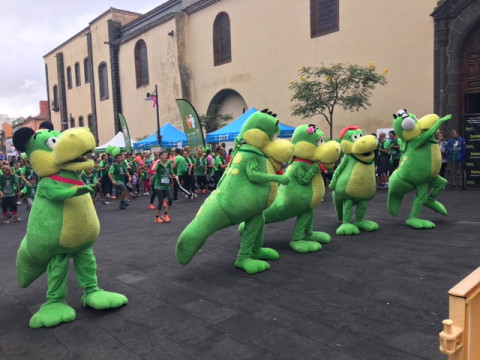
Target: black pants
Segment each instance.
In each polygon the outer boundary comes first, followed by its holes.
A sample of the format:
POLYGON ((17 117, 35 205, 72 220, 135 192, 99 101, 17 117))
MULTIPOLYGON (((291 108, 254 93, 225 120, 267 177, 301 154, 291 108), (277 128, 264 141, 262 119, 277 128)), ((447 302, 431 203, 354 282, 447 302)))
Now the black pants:
POLYGON ((168 206, 171 206, 173 202, 173 194, 171 189, 165 190, 161 190, 155 189, 154 191, 157 195, 159 201, 158 203, 157 210, 161 210, 163 205, 163 199, 166 198, 167 198, 167 202, 168 206))
POLYGON ((9 211, 16 212, 17 210, 17 201, 16 196, 5 196, 2 201, 2 210, 4 217, 7 213, 9 208, 11 210, 9 211))
POLYGON ((207 176, 205 175, 197 175, 197 184, 199 188, 199 189, 203 190, 207 189, 207 176))

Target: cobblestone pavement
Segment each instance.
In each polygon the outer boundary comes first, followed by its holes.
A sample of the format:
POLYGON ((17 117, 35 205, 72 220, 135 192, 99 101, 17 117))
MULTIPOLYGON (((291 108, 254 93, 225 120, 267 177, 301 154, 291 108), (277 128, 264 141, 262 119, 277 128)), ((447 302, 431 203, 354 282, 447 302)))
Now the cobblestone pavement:
POLYGON ((154 224, 154 211, 149 210, 147 196, 132 200, 128 210, 120 211, 114 200, 110 205, 97 205, 102 228, 101 235, 94 248, 97 258, 99 287, 128 295, 129 305, 116 310, 100 311, 83 307, 80 300, 82 294, 71 266, 67 302, 77 310, 77 320, 49 329, 31 330, 28 325, 31 316, 45 300, 46 280, 45 274, 26 289, 21 289, 17 283, 15 267, 16 251, 25 232, 27 216, 25 203, 20 206, 21 223, 0 224, 0 359, 206 359, 278 359, 391 360, 447 359, 439 351, 438 333, 442 330, 442 320, 448 317, 448 290, 480 265, 479 218, 480 189, 470 188, 466 192, 447 190, 438 198, 448 207, 449 215, 445 217, 425 208, 420 215, 437 223, 437 228, 430 230, 415 230, 403 225, 414 196, 406 197, 399 217, 391 217, 386 211, 386 190, 380 190, 368 209, 367 218, 381 223, 377 232, 348 237, 334 236, 338 224, 329 193, 316 211, 314 228, 332 234, 334 240, 317 253, 297 254, 287 245, 293 233, 294 220, 267 225, 265 245, 280 251, 280 259, 272 262, 270 271, 251 276, 233 266, 240 242, 235 226, 215 233, 188 266, 178 265, 174 254, 177 238, 184 227, 194 216, 203 200, 203 196, 191 202, 183 199, 173 205, 170 224, 154 224))

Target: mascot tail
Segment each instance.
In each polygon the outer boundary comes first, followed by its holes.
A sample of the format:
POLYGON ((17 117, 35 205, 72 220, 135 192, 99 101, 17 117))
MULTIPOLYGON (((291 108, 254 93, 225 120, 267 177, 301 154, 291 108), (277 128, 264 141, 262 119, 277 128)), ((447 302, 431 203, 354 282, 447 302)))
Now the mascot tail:
POLYGON ((291 217, 292 216, 285 216, 286 211, 285 210, 285 206, 283 206, 279 205, 280 201, 275 201, 271 206, 264 211, 265 223, 266 224, 283 221, 291 217))
POLYGON ((27 249, 26 243, 26 239, 24 238, 21 244, 17 254, 17 276, 19 283, 19 285, 23 288, 29 287, 28 286, 46 271, 49 261, 43 262, 38 259, 31 257, 27 249))
POLYGON ((199 210, 196 216, 188 226, 184 229, 179 238, 176 247, 176 256, 181 265, 187 265, 196 254, 203 246, 210 235, 211 236, 215 232, 233 225, 235 225, 219 205, 213 194, 209 196, 199 210))

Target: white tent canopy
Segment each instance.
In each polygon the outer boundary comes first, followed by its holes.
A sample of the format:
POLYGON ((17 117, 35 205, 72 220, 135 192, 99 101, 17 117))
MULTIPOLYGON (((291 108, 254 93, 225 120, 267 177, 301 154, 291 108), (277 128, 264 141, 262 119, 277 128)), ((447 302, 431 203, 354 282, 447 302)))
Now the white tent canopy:
POLYGON ((125 144, 123 132, 119 131, 111 140, 104 144, 97 147, 96 146, 96 151, 99 152, 105 151, 108 146, 112 146, 121 148, 125 148, 125 144))

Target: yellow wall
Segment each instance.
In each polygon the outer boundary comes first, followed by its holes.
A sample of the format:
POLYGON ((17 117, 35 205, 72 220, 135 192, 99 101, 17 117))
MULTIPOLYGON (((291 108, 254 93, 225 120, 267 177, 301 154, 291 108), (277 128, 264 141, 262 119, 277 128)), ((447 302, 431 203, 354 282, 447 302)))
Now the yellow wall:
POLYGON ((312 39, 310 37, 309 0, 283 1, 281 7, 276 0, 257 1, 253 0, 223 0, 189 16, 189 57, 194 81, 193 102, 199 113, 205 113, 212 97, 219 91, 231 87, 243 96, 249 107, 254 106, 258 108, 268 107, 277 112, 281 121, 291 125, 296 125, 314 120, 326 131, 328 124, 319 116, 315 119, 292 118, 290 109, 292 92, 288 89, 289 81, 298 77, 298 69, 304 65, 311 66, 328 65, 335 62, 356 63, 366 66, 370 62, 374 62, 380 72, 385 68, 389 68, 388 85, 375 89, 369 109, 358 112, 344 112, 338 107, 335 112, 334 134, 338 134, 343 126, 354 124, 361 126, 368 132, 373 132, 377 128, 390 126, 393 112, 405 107, 419 116, 433 111, 433 19, 429 16, 436 4, 436 0, 375 1, 363 0, 340 0, 340 31, 312 39), (232 46, 232 63, 213 67, 212 33, 214 19, 220 11, 225 11, 230 15, 232 46))
MULTIPOLYGON (((294 126, 308 122, 315 122, 328 134, 328 126, 321 115, 309 120, 291 116, 292 92, 288 87, 291 80, 298 78, 298 70, 303 66, 329 65, 336 62, 355 63, 366 66, 371 62, 375 63, 379 72, 388 67, 387 85, 375 88, 371 100, 372 106, 358 112, 346 112, 337 106, 334 116, 334 137, 346 125, 359 125, 369 134, 377 129, 391 127, 393 113, 402 107, 420 116, 433 111, 433 19, 430 15, 437 4, 437 0, 372 1, 368 0, 340 0, 339 31, 312 39, 310 35, 310 0, 283 0, 280 7, 278 0, 222 0, 190 15, 184 14, 155 27, 120 45, 119 54, 119 65, 122 111, 128 122, 132 139, 141 138, 156 132, 156 113, 152 103, 144 100, 147 92, 151 93, 158 84, 160 119, 161 126, 168 121, 182 129, 175 98, 183 97, 179 69, 182 64, 186 65, 192 102, 200 115, 205 114, 211 101, 221 90, 232 89, 241 96, 226 98, 220 111, 232 114, 234 118, 240 115, 243 107, 271 108, 282 122, 294 126), (213 67, 213 25, 215 18, 222 10, 229 14, 231 27, 232 62, 213 67), (150 83, 146 86, 136 87, 134 59, 134 46, 142 38, 147 46, 150 83), (172 29, 176 33, 173 37, 167 35, 172 29)), ((126 24, 137 16, 111 11, 94 20, 86 31, 90 31, 92 36, 94 70, 99 140, 103 144, 115 135, 113 113, 109 49, 107 20, 112 18, 126 24), (111 97, 106 101, 99 101, 98 65, 104 60, 108 65, 111 97)), ((79 115, 84 116, 85 124, 91 107, 89 88, 83 81, 83 60, 86 55, 86 37, 80 34, 44 58, 49 70, 49 92, 57 82, 55 53, 64 52, 66 67, 80 61, 82 70, 82 87, 67 90, 68 111, 78 120, 79 115)), ((59 113, 52 112, 53 121, 59 123, 59 113)))
POLYGON ((128 123, 130 135, 133 140, 153 134, 157 128, 156 110, 152 101, 145 101, 146 93, 153 93, 156 84, 159 92, 159 110, 160 126, 164 126, 167 121, 177 127, 182 128, 175 99, 181 97, 181 89, 177 56, 176 37, 167 36, 169 32, 175 28, 175 20, 171 20, 160 25, 132 40, 121 45, 119 53, 120 79, 122 99, 122 107, 123 113, 128 123), (139 40, 143 40, 147 48, 149 75, 149 84, 137 88, 135 71, 134 54, 135 45, 139 40))

